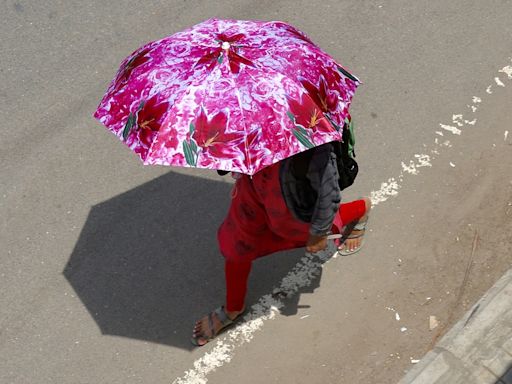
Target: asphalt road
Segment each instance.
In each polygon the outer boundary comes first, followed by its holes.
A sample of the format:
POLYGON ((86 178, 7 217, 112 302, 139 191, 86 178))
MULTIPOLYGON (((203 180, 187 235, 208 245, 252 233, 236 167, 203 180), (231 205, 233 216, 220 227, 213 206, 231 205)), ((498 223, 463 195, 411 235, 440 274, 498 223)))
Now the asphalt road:
MULTIPOLYGON (((395 177, 397 195, 375 207, 365 250, 354 258, 330 260, 300 293, 287 300, 280 314, 253 335, 253 339, 233 348, 231 361, 201 378, 212 383, 395 383, 414 359, 422 356, 437 336, 428 329, 428 315, 436 314, 446 328, 510 266, 510 221, 512 145, 512 75, 505 69, 512 65, 512 1, 467 1, 197 1, 8 1, 2 2, 3 21, 0 25, 0 210, 0 383, 170 383, 179 378, 217 344, 193 350, 188 339, 194 319, 220 303, 223 296, 222 260, 215 245, 216 228, 228 208, 230 184, 210 172, 144 166, 91 116, 121 60, 143 43, 160 38, 211 17, 290 21, 363 80, 351 109, 358 128, 357 144, 361 173, 347 198, 382 190, 381 183, 395 177), (476 234, 484 241, 462 304, 455 295, 466 270, 464 253, 476 234), (439 124, 462 129, 462 135, 453 135, 439 124)), ((252 274, 249 304, 270 292, 299 261, 304 252, 293 251, 259 261, 252 274)))

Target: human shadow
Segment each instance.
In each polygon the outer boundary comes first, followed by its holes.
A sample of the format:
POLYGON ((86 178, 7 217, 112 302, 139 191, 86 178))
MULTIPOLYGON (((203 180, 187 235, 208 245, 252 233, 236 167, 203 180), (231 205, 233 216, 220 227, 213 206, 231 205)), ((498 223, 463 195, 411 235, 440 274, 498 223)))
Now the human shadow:
MULTIPOLYGON (((158 343, 189 350, 193 348, 190 342, 191 329, 195 320, 224 301, 223 259, 217 249, 216 232, 228 209, 231 187, 230 183, 170 172, 156 179, 92 207, 73 251, 63 273, 96 322, 103 334, 125 337, 158 343)), ((247 302, 249 307, 263 295, 271 292, 304 254, 303 248, 256 260, 252 271, 247 302)), ((320 284, 321 270, 312 280, 311 284, 286 301, 282 313, 291 315, 296 314, 300 293, 313 291, 320 284)))

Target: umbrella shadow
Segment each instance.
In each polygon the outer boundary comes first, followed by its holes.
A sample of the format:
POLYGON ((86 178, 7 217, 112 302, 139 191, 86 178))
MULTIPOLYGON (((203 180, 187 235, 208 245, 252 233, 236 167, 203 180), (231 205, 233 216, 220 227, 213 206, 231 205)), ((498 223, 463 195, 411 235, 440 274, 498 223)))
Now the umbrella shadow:
MULTIPOLYGON (((189 350, 193 348, 189 340, 194 320, 222 303, 225 295, 223 261, 217 247, 216 232, 229 207, 231 187, 228 183, 170 172, 154 180, 92 207, 78 240, 63 273, 97 324, 103 334, 131 338, 189 350)), ((263 295, 272 291, 305 253, 300 249, 260 259, 255 264, 252 272, 247 304, 252 305, 263 295)), ((296 314, 300 293, 311 292, 318 286, 321 276, 317 275, 312 284, 287 301, 282 312, 287 315, 296 314)))
POLYGON ((505 370, 505 373, 497 380, 495 384, 507 384, 512 383, 512 364, 511 362, 505 370))

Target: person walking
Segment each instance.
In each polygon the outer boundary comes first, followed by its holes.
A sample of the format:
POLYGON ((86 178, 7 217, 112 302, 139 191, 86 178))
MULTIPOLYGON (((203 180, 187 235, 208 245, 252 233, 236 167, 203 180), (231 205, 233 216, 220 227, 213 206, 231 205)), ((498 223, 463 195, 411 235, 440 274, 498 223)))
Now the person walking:
POLYGON ((248 278, 253 260, 282 250, 303 247, 310 253, 325 249, 330 232, 343 232, 339 254, 351 254, 360 249, 370 204, 367 198, 340 205, 340 189, 337 182, 353 180, 357 167, 338 168, 347 171, 338 173, 337 163, 347 152, 339 152, 339 142, 350 143, 342 137, 350 129, 349 108, 360 81, 317 45, 304 33, 286 22, 276 21, 210 19, 167 37, 145 44, 125 58, 93 115, 140 158, 144 164, 212 169, 232 172, 238 176, 229 212, 218 233, 220 250, 225 259, 227 301, 195 324, 192 340, 195 345, 204 345, 244 311, 248 278))
POLYGON ((284 250, 305 247, 307 252, 314 253, 324 250, 327 246, 328 236, 333 233, 342 233, 342 240, 338 247, 338 252, 344 256, 360 251, 371 204, 369 197, 342 204, 335 150, 330 142, 294 156, 266 168, 252 176, 238 174, 230 207, 226 218, 218 230, 218 240, 220 251, 225 259, 225 272, 226 294, 225 303, 195 323, 191 341, 198 346, 205 345, 244 313, 247 284, 253 260, 284 250))

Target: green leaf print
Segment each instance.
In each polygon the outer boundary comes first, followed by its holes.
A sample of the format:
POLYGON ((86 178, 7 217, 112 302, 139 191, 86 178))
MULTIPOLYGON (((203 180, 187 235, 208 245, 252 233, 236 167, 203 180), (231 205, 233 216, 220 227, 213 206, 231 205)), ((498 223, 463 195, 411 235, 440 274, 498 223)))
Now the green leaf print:
POLYGON ((184 153, 187 164, 191 166, 196 166, 197 159, 192 149, 190 144, 186 141, 184 141, 183 144, 184 153))
POLYGON ((134 114, 130 113, 127 121, 123 131, 123 138, 126 142, 126 140, 131 130, 135 124, 136 123, 136 119, 134 114))
POLYGON ((194 154, 197 155, 198 151, 198 147, 195 141, 196 140, 191 140, 190 145, 191 148, 194 154))
POLYGON ((296 125, 295 128, 306 137, 309 137, 309 134, 307 130, 301 125, 296 125))
POLYGON ((349 154, 352 156, 350 157, 355 157, 355 153, 354 149, 355 145, 355 139, 354 126, 353 121, 350 121, 349 128, 348 126, 349 132, 349 140, 348 145, 349 143, 348 149, 349 147, 349 154))
POLYGON ((293 123, 295 121, 295 117, 293 113, 290 110, 289 112, 288 110, 287 115, 293 123))
POLYGON ((303 133, 296 129, 292 131, 294 135, 301 144, 307 148, 310 149, 314 147, 313 143, 311 142, 309 138, 304 135, 303 133))

